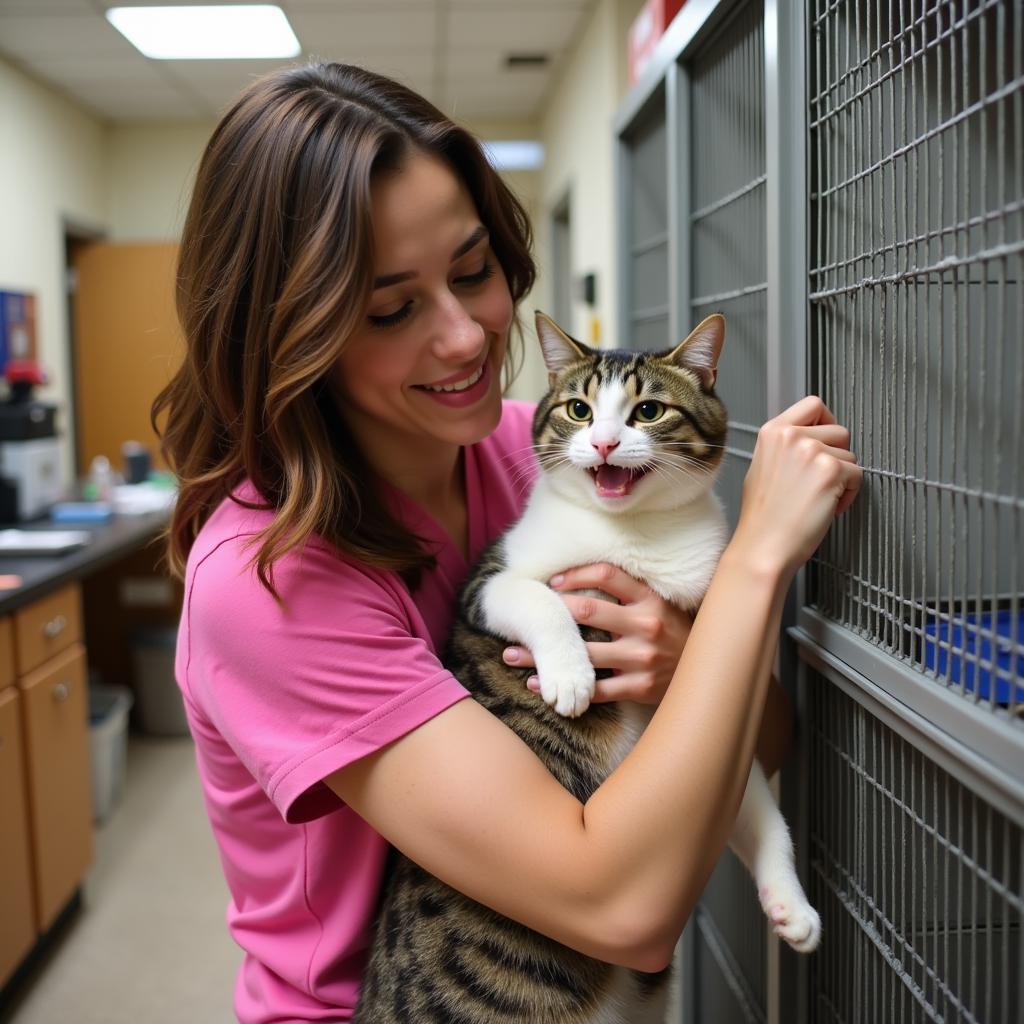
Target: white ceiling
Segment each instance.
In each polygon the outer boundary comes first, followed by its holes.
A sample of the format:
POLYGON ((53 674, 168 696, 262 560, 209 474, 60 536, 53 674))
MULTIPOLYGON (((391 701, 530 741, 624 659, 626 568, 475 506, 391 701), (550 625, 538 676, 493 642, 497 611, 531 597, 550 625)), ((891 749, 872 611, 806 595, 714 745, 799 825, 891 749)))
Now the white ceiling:
MULTIPOLYGON (((307 57, 361 64, 397 78, 421 92, 449 114, 463 121, 532 119, 594 0, 276 0, 286 13, 307 57), (507 68, 507 56, 544 53, 550 58, 545 67, 507 68)), ((156 61, 144 57, 104 19, 105 9, 115 6, 154 6, 169 0, 0 0, 0 55, 107 120, 115 122, 214 118, 252 78, 291 61, 266 60, 198 61, 156 61)), ((241 0, 214 0, 222 4, 241 0)))

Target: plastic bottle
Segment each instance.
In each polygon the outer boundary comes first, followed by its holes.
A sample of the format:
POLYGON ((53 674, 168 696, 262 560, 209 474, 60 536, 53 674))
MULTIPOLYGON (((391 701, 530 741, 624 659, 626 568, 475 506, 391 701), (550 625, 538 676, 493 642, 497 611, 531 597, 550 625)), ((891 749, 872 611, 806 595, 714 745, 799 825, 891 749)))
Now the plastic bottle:
POLYGON ((108 458, 103 455, 98 455, 92 460, 87 481, 84 490, 84 497, 88 500, 108 502, 113 498, 113 488, 115 483, 114 474, 108 458))

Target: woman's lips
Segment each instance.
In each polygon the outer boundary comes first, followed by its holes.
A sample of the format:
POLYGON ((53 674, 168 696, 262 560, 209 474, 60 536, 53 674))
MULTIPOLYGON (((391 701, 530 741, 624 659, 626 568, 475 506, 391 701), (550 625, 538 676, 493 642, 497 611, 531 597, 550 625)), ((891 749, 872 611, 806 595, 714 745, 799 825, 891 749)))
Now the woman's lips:
POLYGON ((471 371, 460 371, 440 381, 433 382, 430 384, 420 386, 428 389, 437 388, 441 388, 463 382, 472 378, 481 370, 486 360, 471 371))
MULTIPOLYGON (((426 386, 415 386, 416 391, 441 404, 451 407, 462 407, 476 403, 488 393, 492 376, 489 362, 485 362, 482 367, 479 378, 476 382, 466 389, 457 391, 436 391, 426 386)), ((446 383, 456 383, 467 378, 464 376, 451 378, 446 383)))

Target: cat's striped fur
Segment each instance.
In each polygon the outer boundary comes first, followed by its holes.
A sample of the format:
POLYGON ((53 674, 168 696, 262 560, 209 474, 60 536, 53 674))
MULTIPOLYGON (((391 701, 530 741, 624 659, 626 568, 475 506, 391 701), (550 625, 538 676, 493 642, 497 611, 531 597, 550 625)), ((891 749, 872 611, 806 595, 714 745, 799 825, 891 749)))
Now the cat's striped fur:
MULTIPOLYGON (((650 718, 651 710, 629 702, 589 704, 595 678, 577 626, 544 582, 557 571, 576 565, 610 560, 684 608, 694 608, 704 594, 724 541, 724 521, 710 487, 724 450, 727 413, 712 389, 724 328, 721 317, 710 318, 672 353, 591 352, 538 314, 538 329, 551 375, 551 388, 537 407, 533 423, 534 446, 542 472, 521 521, 487 550, 464 585, 445 662, 475 698, 519 735, 561 783, 583 803, 626 756, 650 718), (665 413, 649 424, 619 425, 616 442, 623 465, 649 469, 623 483, 626 470, 586 467, 586 447, 597 446, 603 420, 615 419, 614 408, 637 409, 645 401, 662 405, 665 413), (509 640, 526 644, 536 657, 543 697, 524 685, 532 670, 505 666, 501 653, 509 640), (571 402, 583 402, 591 412, 590 426, 569 416, 571 402), (609 498, 595 494, 600 479, 604 490, 621 485, 627 494, 609 498)), ((371 1024, 662 1024, 669 972, 647 975, 600 962, 566 947, 473 902, 396 853, 385 890, 356 1022, 371 1024)))

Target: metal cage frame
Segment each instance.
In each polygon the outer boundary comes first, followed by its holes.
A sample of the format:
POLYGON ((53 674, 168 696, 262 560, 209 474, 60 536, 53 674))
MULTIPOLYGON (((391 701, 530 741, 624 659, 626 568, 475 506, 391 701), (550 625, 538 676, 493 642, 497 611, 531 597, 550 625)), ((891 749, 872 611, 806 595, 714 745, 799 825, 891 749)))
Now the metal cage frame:
MULTIPOLYGON (((919 50, 938 45, 979 10, 992 13, 995 36, 1024 22, 1023 0, 924 0, 917 6, 906 0, 807 0, 803 3, 764 0, 764 83, 765 162, 763 187, 766 201, 765 390, 769 416, 824 381, 815 345, 822 343, 822 323, 812 320, 815 305, 858 288, 870 289, 874 278, 889 278, 892 286, 922 278, 940 290, 957 279, 958 267, 978 265, 979 259, 1004 259, 1024 249, 1022 239, 1002 236, 984 246, 957 255, 946 253, 922 268, 905 262, 920 226, 900 242, 895 223, 884 225, 886 249, 899 252, 905 263, 898 267, 883 260, 856 263, 856 254, 824 261, 850 273, 842 281, 813 277, 820 253, 812 250, 812 239, 820 238, 821 197, 811 200, 822 153, 811 148, 821 143, 812 130, 812 103, 821 97, 809 75, 822 65, 816 35, 826 25, 836 59, 849 57, 840 19, 848 16, 859 33, 861 13, 877 39, 883 39, 890 26, 881 23, 883 7, 906 30, 902 39, 869 47, 835 79, 844 90, 842 102, 859 103, 874 73, 888 84, 900 68, 909 68, 919 50), (891 66, 877 64, 880 51, 891 66)), ((904 648, 879 642, 881 631, 859 630, 816 600, 821 588, 812 567, 799 576, 787 603, 787 629, 780 648, 780 669, 795 695, 801 720, 808 723, 799 748, 797 768, 783 773, 781 803, 795 834, 803 878, 823 894, 838 876, 827 874, 814 802, 821 797, 807 782, 821 758, 838 757, 836 738, 827 734, 826 724, 835 720, 834 711, 823 712, 820 689, 823 685, 854 714, 919 771, 950 779, 999 825, 999 842, 1009 850, 1001 864, 1002 880, 980 867, 971 877, 1003 900, 1004 918, 990 913, 989 925, 1012 929, 1015 946, 999 946, 999 967, 1024 974, 1021 922, 1022 886, 1020 863, 1024 850, 1024 721, 992 700, 984 701, 949 682, 934 664, 926 666, 918 648, 908 657, 904 648)), ((688 146, 692 128, 693 64, 745 0, 689 0, 658 45, 652 61, 623 103, 615 122, 619 237, 630 239, 631 137, 656 104, 664 112, 665 148, 667 295, 668 344, 686 334, 692 302, 692 179, 688 146)), ((928 953, 928 942, 890 916, 875 917, 870 900, 860 903, 860 921, 848 940, 855 955, 877 955, 876 970, 886 971, 880 997, 864 992, 833 1019, 870 1022, 893 1019, 986 1020, 986 1011, 999 1021, 1015 1019, 1020 991, 972 966, 991 992, 978 1017, 936 973, 941 956, 928 953)), ((875 164, 892 165, 915 145, 927 145, 943 131, 977 113, 977 106, 1014 100, 1003 120, 1010 125, 1015 173, 1020 176, 1024 95, 1019 41, 1013 58, 981 75, 980 94, 961 102, 968 112, 957 110, 951 91, 939 104, 938 120, 895 124, 864 172, 849 163, 837 182, 868 180, 875 164)), ((820 999, 824 973, 803 959, 782 951, 773 939, 766 948, 767 986, 764 1006, 752 1006, 750 991, 736 991, 736 1001, 747 1006, 741 1019, 803 1022, 823 1019, 820 999)), ((1000 192, 994 210, 951 207, 960 216, 925 231, 941 238, 959 225, 962 236, 1010 211, 1020 229, 1024 196, 1013 194, 1018 185, 997 168, 1000 192)), ((700 909, 688 927, 680 949, 684 974, 693 969, 696 943, 713 944, 721 938, 707 909, 700 909)), ((623 245, 619 262, 619 340, 627 345, 630 337, 631 253, 623 245)), ((936 648, 999 676, 990 656, 966 654, 966 644, 951 633, 944 641, 936 637, 936 648)), ((911 801, 891 784, 885 792, 874 787, 890 813, 910 814, 911 801)), ((699 1022, 698 994, 683 979, 682 1020, 699 1022)), ((915 181, 898 190, 894 172, 885 178, 887 210, 917 187, 915 181)), ((965 143, 959 148, 960 181, 977 172, 965 143)), ((873 464, 867 468, 871 487, 880 479, 891 488, 893 473, 873 464)), ((1019 527, 1010 537, 1010 558, 1024 558, 1019 527)), ((979 600, 977 588, 952 607, 972 612, 979 600)), ((1024 574, 1015 577, 1008 599, 1017 610, 1024 574)), ((865 773, 853 771, 843 786, 869 786, 865 773)), ((730 440, 736 458, 749 458, 753 437, 749 446, 730 440)), ((1013 458, 1020 455, 1022 440, 1001 438, 1013 458)), ((1014 509, 1024 510, 1018 483, 1008 499, 1014 509)), ((931 210, 928 175, 923 175, 926 223, 931 210)), ((978 486, 962 500, 986 500, 989 492, 978 486)), ((937 202, 939 220, 950 202, 948 190, 937 202)), ((994 645, 998 637, 981 627, 978 636, 994 645)), ((854 921, 854 902, 838 903, 854 921)), ((730 948, 720 948, 723 963, 734 957, 730 948)), ((919 813, 909 829, 926 829, 919 813)), ((1023 356, 1015 363, 1014 378, 1022 374, 1023 356)), ((866 226, 857 240, 866 241, 872 226, 866 226)), ((843 225, 841 217, 832 210, 834 224, 843 225)), ((1015 308, 1021 305, 1019 282, 1015 308)), ((927 835, 938 838, 937 825, 927 835)), ((920 615, 915 626, 923 636, 920 615)))

